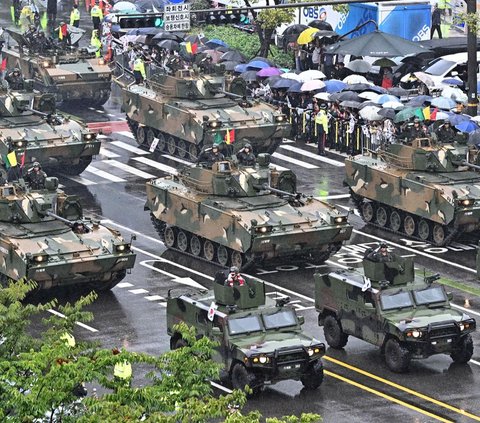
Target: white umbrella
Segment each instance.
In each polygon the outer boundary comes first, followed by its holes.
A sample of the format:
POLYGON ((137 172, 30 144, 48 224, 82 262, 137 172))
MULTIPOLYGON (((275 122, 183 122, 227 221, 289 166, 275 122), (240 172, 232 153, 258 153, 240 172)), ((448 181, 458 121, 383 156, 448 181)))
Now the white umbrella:
POLYGON ((436 113, 436 117, 435 120, 444 120, 448 119, 450 115, 445 112, 439 111, 436 113))
POLYGON ((441 95, 441 96, 454 99, 456 101, 462 102, 463 103, 467 101, 468 97, 461 89, 449 86, 447 86, 442 90, 441 95))
POLYGON ((364 99, 375 101, 379 96, 379 94, 371 91, 366 91, 358 94, 358 96, 364 99))
POLYGON ((289 79, 297 81, 301 82, 300 81, 300 79, 299 75, 296 74, 291 72, 288 72, 280 75, 282 78, 289 79))
POLYGON ((480 116, 475 116, 470 119, 476 122, 480 122, 480 116))
POLYGON ((345 67, 353 71, 354 72, 362 73, 366 73, 370 71, 372 67, 372 65, 366 61, 365 60, 357 59, 358 60, 353 60, 353 61, 346 64, 345 67))
POLYGON ((365 83, 371 85, 372 85, 365 77, 360 75, 352 74, 343 79, 343 83, 344 82, 350 85, 352 84, 363 83, 365 83))
POLYGON ((127 1, 121 1, 119 2, 118 2, 113 6, 112 11, 126 11, 130 10, 134 11, 138 10, 136 6, 132 3, 127 1))
POLYGON ((304 82, 301 87, 301 91, 312 91, 320 89, 322 89, 325 87, 325 83, 323 81, 319 80, 310 80, 305 82, 304 82))
POLYGON ((374 106, 366 106, 359 111, 359 115, 364 119, 372 121, 383 120, 384 118, 385 117, 377 113, 380 109, 381 108, 374 106))
POLYGON ((326 101, 330 101, 330 93, 326 92, 322 92, 314 95, 314 99, 315 98, 326 101))
POLYGON ((399 110, 404 108, 405 106, 403 103, 395 101, 388 101, 382 104, 383 109, 384 108, 390 108, 395 110, 399 110))
POLYGON ((414 76, 419 80, 428 86, 434 86, 435 84, 435 83, 431 77, 427 74, 423 72, 414 72, 414 76))
POLYGON ((311 80, 321 79, 326 78, 326 75, 322 72, 318 70, 312 70, 303 71, 298 75, 300 79, 298 80, 302 82, 303 82, 311 80))

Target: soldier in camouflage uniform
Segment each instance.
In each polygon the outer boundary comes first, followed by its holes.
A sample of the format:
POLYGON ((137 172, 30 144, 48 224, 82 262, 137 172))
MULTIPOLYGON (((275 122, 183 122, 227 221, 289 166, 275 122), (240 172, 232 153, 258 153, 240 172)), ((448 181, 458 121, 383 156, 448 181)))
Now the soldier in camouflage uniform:
POLYGON ((45 172, 43 172, 41 166, 39 162, 34 162, 33 167, 29 169, 27 174, 24 180, 30 185, 31 189, 36 190, 45 189, 45 181, 47 176, 45 172))

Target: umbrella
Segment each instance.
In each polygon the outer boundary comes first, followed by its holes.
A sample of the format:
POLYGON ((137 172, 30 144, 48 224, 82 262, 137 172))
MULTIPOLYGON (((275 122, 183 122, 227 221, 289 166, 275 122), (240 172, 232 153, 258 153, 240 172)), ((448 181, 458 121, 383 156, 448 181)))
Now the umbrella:
POLYGON ((257 72, 257 76, 262 77, 268 77, 276 75, 280 75, 282 72, 279 68, 271 67, 266 67, 257 72))
POLYGON ((367 83, 355 83, 353 84, 349 84, 344 90, 361 92, 366 91, 372 91, 373 87, 373 86, 367 83))
POLYGON ((343 41, 338 42, 326 48, 326 52, 332 54, 352 54, 358 56, 389 57, 405 56, 411 54, 417 54, 430 51, 422 47, 417 43, 412 42, 395 35, 386 33, 379 30, 374 31, 358 37, 343 41))
POLYGON ((157 12, 161 10, 166 2, 163 0, 135 0, 135 5, 144 12, 157 12))
POLYGON ((304 82, 306 81, 318 79, 322 79, 326 77, 324 73, 318 70, 315 70, 311 69, 313 70, 307 70, 302 72, 297 76, 299 76, 299 80, 304 82))
POLYGON ((362 83, 369 84, 367 79, 363 76, 354 74, 352 75, 350 75, 343 79, 343 83, 344 82, 348 84, 353 84, 362 83))
POLYGON ((459 86, 463 85, 463 81, 459 79, 455 78, 446 78, 448 79, 443 79, 442 82, 444 84, 450 85, 459 86))
POLYGON ((455 87, 447 86, 442 90, 441 95, 441 96, 453 99, 454 100, 463 103, 467 101, 468 99, 467 95, 460 89, 455 87))
POLYGON ((412 73, 415 77, 426 85, 429 86, 434 86, 435 84, 435 83, 431 77, 431 76, 423 72, 419 72, 421 71, 417 72, 412 73))
POLYGON ((204 54, 212 58, 212 62, 214 63, 218 63, 223 53, 213 49, 207 49, 209 50, 204 50, 203 53, 204 54))
POLYGON ((480 123, 480 116, 473 116, 475 117, 471 117, 471 121, 472 120, 478 123, 479 121, 480 123))
POLYGON ((236 61, 225 61, 220 64, 223 65, 225 70, 228 71, 234 71, 236 66, 240 63, 236 61))
POLYGON ((241 78, 248 82, 256 81, 257 79, 257 71, 249 70, 240 74, 240 78, 241 78))
POLYGON ((317 39, 321 40, 326 39, 332 42, 339 37, 340 37, 340 35, 334 31, 328 30, 318 30, 320 31, 314 33, 313 36, 316 40, 317 39))
POLYGON ((474 121, 468 120, 470 121, 465 121, 455 125, 455 128, 462 132, 466 133, 470 133, 475 131, 479 129, 479 127, 474 121))
POLYGON ((354 61, 348 63, 345 67, 357 73, 365 73, 369 72, 371 68, 371 64, 364 60, 360 60, 358 59, 356 60, 352 60, 354 61))
POLYGON ((216 38, 212 39, 211 39, 206 42, 205 45, 213 49, 220 46, 227 47, 229 46, 223 41, 219 39, 214 39, 216 38))
POLYGON ((351 101, 360 102, 363 100, 362 99, 357 93, 349 91, 345 91, 340 93, 332 95, 332 98, 335 98, 336 101, 351 101))
POLYGON ((303 83, 297 81, 294 85, 290 86, 287 91, 287 92, 292 93, 298 93, 302 92, 301 88, 303 84, 303 83))
POLYGON ((449 115, 447 119, 453 125, 457 125, 463 122, 472 120, 471 119, 471 117, 467 115, 463 114, 461 114, 453 113, 449 115))
MULTIPOLYGON (((366 90, 372 91, 379 94, 383 94, 387 93, 387 90, 385 88, 371 84, 370 84, 368 88, 366 90)), ((351 91, 353 88, 356 88, 356 85, 351 85, 350 87, 351 91)))
POLYGON ((281 80, 280 75, 275 75, 268 77, 264 80, 264 84, 269 84, 270 86, 270 87, 277 81, 281 80))
POLYGON ((234 69, 234 71, 238 73, 242 73, 246 71, 247 69, 247 65, 245 64, 241 64, 237 65, 234 69))
POLYGON ((271 87, 277 89, 287 89, 296 84, 298 82, 292 79, 285 79, 280 77, 277 81, 275 81, 271 87))
POLYGON ((223 53, 227 53, 225 52, 231 51, 230 47, 222 46, 218 46, 214 48, 217 51, 223 53))
POLYGON ((177 50, 177 52, 180 48, 180 46, 179 42, 172 40, 168 39, 166 40, 160 40, 162 41, 158 42, 158 46, 164 49, 169 50, 177 50))
POLYGON ((376 100, 379 96, 379 94, 369 91, 364 91, 366 92, 361 92, 358 96, 363 99, 374 100, 376 100))
POLYGON ((395 110, 400 110, 406 107, 405 106, 403 103, 395 101, 388 101, 382 104, 382 108, 389 108, 395 110))
POLYGON ((392 95, 388 94, 382 94, 376 99, 376 103, 378 104, 382 104, 388 102, 400 102, 400 99, 392 95))
POLYGON ((312 20, 308 25, 319 30, 322 30, 333 31, 333 29, 331 25, 327 22, 323 20, 312 20))
POLYGON ((67 25, 68 32, 70 33, 71 43, 74 44, 78 42, 82 37, 86 31, 84 29, 75 27, 70 25, 67 25))
POLYGON ((264 57, 258 56, 250 60, 250 62, 257 61, 265 62, 266 63, 270 66, 274 67, 275 65, 275 63, 271 60, 264 57))
POLYGON ((300 81, 300 76, 292 72, 288 72, 283 74, 282 73, 281 77, 287 79, 295 80, 296 81, 300 81))
POLYGON ((356 108, 358 109, 361 104, 360 102, 354 101, 342 101, 339 106, 351 108, 356 108))
POLYGON ((468 144, 472 145, 476 145, 480 144, 480 130, 477 130, 470 132, 468 138, 468 144))
POLYGON ((289 25, 284 31, 283 34, 284 37, 288 35, 298 35, 303 31, 309 27, 307 25, 299 24, 289 25))
POLYGON ((327 101, 331 101, 331 97, 329 93, 327 92, 319 92, 321 93, 317 93, 312 97, 322 100, 327 101))
POLYGON ((343 90, 344 88, 348 86, 347 84, 342 81, 334 79, 324 81, 326 86, 326 91, 329 93, 339 92, 343 90))
POLYGON ((413 117, 418 117, 417 112, 418 109, 413 107, 407 107, 396 114, 394 118, 394 122, 396 123, 408 120, 413 117))
POLYGON ((112 7, 111 12, 123 12, 128 10, 132 10, 136 11, 138 10, 135 4, 132 3, 127 1, 122 1, 118 2, 112 7))
POLYGON ((302 92, 319 90, 325 88, 325 85, 323 81, 319 80, 309 80, 311 81, 307 81, 302 84, 301 89, 302 92))
POLYGON ((378 114, 388 119, 394 119, 396 114, 396 112, 392 109, 383 108, 378 111, 378 114))
POLYGON ((424 105, 425 103, 429 103, 432 101, 433 97, 425 95, 422 95, 415 97, 408 101, 409 102, 405 105, 415 107, 424 105))
POLYGON ((406 90, 400 87, 394 87, 387 89, 387 92, 392 95, 399 97, 404 97, 409 95, 409 92, 406 90))
POLYGON ((436 97, 431 101, 431 105, 440 109, 449 110, 456 106, 456 102, 453 100, 449 98, 443 97, 436 97))
POLYGON ((376 60, 371 64, 374 66, 386 67, 390 67, 397 66, 397 63, 394 61, 388 58, 384 57, 381 58, 376 60))
POLYGON ((220 58, 221 61, 231 61, 244 62, 246 61, 245 56, 238 51, 236 50, 232 50, 222 54, 220 58))
POLYGON ((363 119, 371 121, 383 120, 385 116, 383 116, 378 113, 380 109, 380 108, 373 106, 369 106, 362 108, 359 112, 359 114, 363 119))
MULTIPOLYGON (((147 27, 143 28, 139 28, 131 29, 127 31, 126 35, 156 35, 160 32, 166 32, 161 29, 161 28, 150 27, 147 27)), ((178 38, 175 34, 175 41, 178 38)))
POLYGON ((319 29, 318 29, 310 27, 300 33, 297 39, 297 44, 302 45, 308 44, 309 43, 313 41, 313 34, 317 32, 318 32, 319 29))
POLYGON ((185 37, 184 41, 187 42, 193 43, 202 44, 202 37, 198 36, 200 35, 192 34, 194 35, 189 35, 185 37))
POLYGON ((250 61, 247 65, 247 69, 250 70, 258 70, 270 67, 271 66, 267 63, 262 61, 256 60, 252 60, 254 61, 250 61))
POLYGON ((365 101, 359 104, 358 108, 360 110, 366 107, 373 106, 379 108, 379 106, 375 103, 371 101, 365 101))
POLYGON ((445 120, 449 119, 450 115, 449 113, 442 111, 437 111, 435 119, 437 121, 441 120, 445 120))

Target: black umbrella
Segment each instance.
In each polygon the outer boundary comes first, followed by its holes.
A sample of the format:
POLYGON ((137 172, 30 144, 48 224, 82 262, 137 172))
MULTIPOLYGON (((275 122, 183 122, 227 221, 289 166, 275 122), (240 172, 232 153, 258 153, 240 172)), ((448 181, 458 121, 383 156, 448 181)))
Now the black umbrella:
POLYGON ((253 71, 249 70, 251 71, 247 71, 240 74, 240 78, 241 78, 248 82, 252 82, 257 80, 257 74, 256 76, 257 71, 253 71))
POLYGON ((354 91, 361 92, 369 90, 369 89, 371 86, 371 85, 364 83, 357 83, 355 84, 350 84, 345 87, 342 91, 354 91))
POLYGON ((377 113, 382 116, 383 116, 388 119, 394 119, 394 118, 396 114, 395 110, 390 108, 381 108, 377 113))
POLYGON ((360 107, 361 103, 356 101, 342 101, 340 104, 340 106, 349 108, 353 108, 357 109, 360 107))
POLYGON ((144 35, 148 36, 152 35, 156 35, 160 32, 164 31, 160 28, 134 28, 136 29, 131 29, 127 31, 126 35, 144 35))
POLYGON ((277 81, 283 79, 280 75, 274 75, 269 77, 264 80, 264 83, 269 85, 271 87, 277 81))
POLYGON ((135 5, 140 11, 145 12, 150 12, 161 11, 167 1, 163 0, 135 0, 135 5))
POLYGON ((274 67, 276 66, 274 62, 271 60, 264 57, 259 56, 250 60, 250 62, 257 61, 261 61, 266 63, 270 66, 274 67))
POLYGON ((230 50, 222 55, 220 58, 220 61, 236 61, 240 63, 242 63, 246 62, 246 58, 243 54, 236 50, 230 50))
POLYGON ((326 52, 332 54, 351 54, 357 56, 390 57, 405 56, 411 54, 417 54, 430 51, 415 43, 407 40, 398 36, 386 33, 379 30, 376 30, 367 34, 354 38, 336 43, 326 48, 326 52))
POLYGON ((165 39, 167 40, 161 40, 157 45, 162 48, 168 50, 177 50, 177 52, 180 48, 180 46, 179 42, 169 39, 165 39))
POLYGON ((283 36, 292 35, 298 35, 304 30, 308 28, 308 26, 307 25, 299 24, 293 24, 295 25, 291 25, 286 28, 283 33, 283 36))
POLYGON ((368 106, 374 106, 378 108, 379 107, 378 104, 375 103, 371 101, 366 101, 362 103, 358 106, 359 111, 360 110, 368 106))
POLYGON ((162 30, 156 34, 152 39, 153 41, 172 40, 179 42, 182 40, 175 34, 174 33, 162 30))
POLYGON ((350 91, 343 91, 343 92, 336 94, 335 95, 335 100, 338 101, 350 101, 361 102, 362 100, 357 93, 350 91))
POLYGON ((333 27, 327 22, 322 20, 312 20, 308 25, 308 26, 316 28, 320 30, 324 30, 333 31, 333 27))
POLYGON ((468 140, 468 144, 473 145, 479 145, 480 143, 480 130, 476 130, 470 133, 469 132, 468 140))
POLYGON ((410 93, 406 90, 400 87, 392 87, 387 90, 389 94, 399 97, 408 96, 409 94, 410 93))
POLYGON ((425 95, 421 95, 413 98, 406 103, 406 106, 413 107, 417 107, 422 106, 426 103, 430 103, 431 102, 433 98, 430 96, 425 95))
POLYGON ((379 94, 383 94, 387 93, 387 90, 385 88, 378 86, 374 85, 370 85, 365 91, 371 91, 379 94))
POLYGON ((213 48, 217 51, 224 53, 231 51, 232 50, 228 47, 224 46, 220 46, 213 48))
POLYGON ((198 35, 189 35, 185 37, 184 41, 187 42, 201 44, 202 42, 202 38, 198 35))
POLYGON ((220 63, 222 65, 223 65, 226 71, 234 71, 235 67, 241 62, 235 61, 225 61, 220 63))
POLYGON ((295 81, 295 84, 290 86, 287 91, 287 92, 292 93, 300 93, 302 92, 301 88, 303 84, 304 83, 295 81))
POLYGON ((291 79, 281 78, 280 76, 280 79, 279 79, 273 83, 272 88, 281 89, 287 89, 297 84, 300 84, 296 81, 291 79))

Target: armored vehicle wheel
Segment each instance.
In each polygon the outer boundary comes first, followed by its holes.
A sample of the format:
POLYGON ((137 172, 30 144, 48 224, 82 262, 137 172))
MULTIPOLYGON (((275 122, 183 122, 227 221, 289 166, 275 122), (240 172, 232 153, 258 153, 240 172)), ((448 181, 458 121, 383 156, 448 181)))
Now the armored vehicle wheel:
POLYGON ((135 135, 138 127, 138 123, 134 121, 130 118, 129 118, 127 114, 126 118, 128 126, 131 132, 135 135))
POLYGON ((92 156, 88 156, 90 157, 80 157, 79 159, 79 163, 75 164, 66 164, 66 165, 62 167, 62 173, 75 176, 80 174, 89 166, 92 161, 92 156))
POLYGON ((323 364, 321 360, 317 360, 309 365, 304 375, 302 375, 301 380, 302 383, 306 389, 310 389, 312 390, 316 389, 320 386, 323 381, 324 375, 323 368, 323 364))
POLYGON ((391 229, 396 232, 397 232, 400 230, 401 226, 401 222, 402 222, 400 214, 395 210, 391 212, 390 219, 390 229, 391 229))
POLYGON ((147 128, 145 134, 146 142, 148 146, 151 146, 154 141, 155 137, 156 139, 156 134, 154 129, 150 128, 147 128))
POLYGON ((411 360, 411 355, 407 348, 401 344, 397 339, 389 338, 385 346, 385 357, 386 363, 390 370, 394 371, 392 372, 402 373, 407 371, 411 360))
POLYGON ((374 218, 375 215, 373 205, 371 202, 364 202, 361 207, 362 216, 366 222, 372 222, 374 218))
POLYGON ((406 235, 407 234, 409 236, 413 236, 413 235, 415 232, 416 226, 414 218, 410 215, 406 215, 404 218, 403 223, 403 229, 406 235))
POLYGON ((215 249, 213 244, 210 240, 206 240, 204 241, 203 250, 203 257, 209 261, 213 261, 215 257, 215 249))
POLYGON ((174 246, 175 242, 175 233, 173 228, 169 226, 166 226, 164 230, 164 243, 167 248, 171 248, 174 246))
POLYGON ((146 135, 145 128, 139 125, 136 131, 136 136, 135 138, 137 142, 139 145, 143 145, 144 144, 146 139, 146 135))
POLYGON ((337 349, 341 349, 347 344, 348 340, 348 335, 343 332, 340 322, 333 316, 330 315, 325 317, 324 324, 324 335, 327 342, 330 347, 337 349))
POLYGON ((229 254, 228 256, 228 251, 226 247, 222 245, 218 245, 217 250, 217 257, 218 263, 222 265, 222 266, 226 266, 228 262, 229 254))
POLYGON ((111 280, 105 281, 98 281, 90 283, 89 286, 94 290, 98 292, 106 292, 110 290, 117 285, 120 281, 124 279, 126 275, 126 270, 121 270, 123 271, 116 272, 112 272, 110 279, 111 280))
POLYGON ((450 356, 455 363, 467 363, 471 358, 473 354, 473 341, 470 334, 465 335, 467 336, 463 336, 455 347, 450 356))
POLYGON ((257 379, 253 373, 249 371, 242 363, 236 363, 233 368, 231 375, 232 385, 234 389, 244 390, 247 385, 253 390, 253 395, 260 393, 262 387, 257 379))
POLYGON ((175 139, 173 136, 169 136, 167 139, 167 150, 170 155, 174 156, 176 151, 176 144, 175 139))
POLYGON ((180 158, 184 158, 186 157, 188 153, 187 146, 184 140, 180 139, 179 139, 177 143, 177 149, 178 155, 180 158))
POLYGON ((238 251, 233 250, 231 254, 231 265, 239 268, 240 269, 242 268, 244 259, 243 254, 238 251))
POLYGON ((159 132, 157 136, 158 137, 158 141, 156 149, 157 150, 160 152, 161 152, 165 151, 166 145, 166 139, 164 134, 160 132, 159 132))
POLYGON ((190 143, 188 149, 190 161, 191 160, 195 162, 198 156, 198 149, 196 145, 192 143, 190 143))
POLYGON ((190 252, 195 256, 200 256, 202 249, 201 241, 200 241, 199 237, 195 235, 191 235, 190 242, 190 252))
POLYGON ((379 226, 384 227, 385 227, 388 221, 388 216, 386 208, 383 206, 379 206, 376 211, 376 221, 379 226))
POLYGON ((177 245, 178 249, 182 252, 186 252, 188 248, 188 238, 184 231, 180 230, 179 230, 177 234, 177 245))
POLYGON ((418 234, 419 238, 423 240, 427 240, 429 238, 430 234, 430 228, 429 224, 426 220, 422 219, 418 222, 418 234))
POLYGON ((440 246, 444 244, 446 233, 444 226, 443 226, 439 224, 434 224, 432 232, 432 238, 435 245, 440 246))

